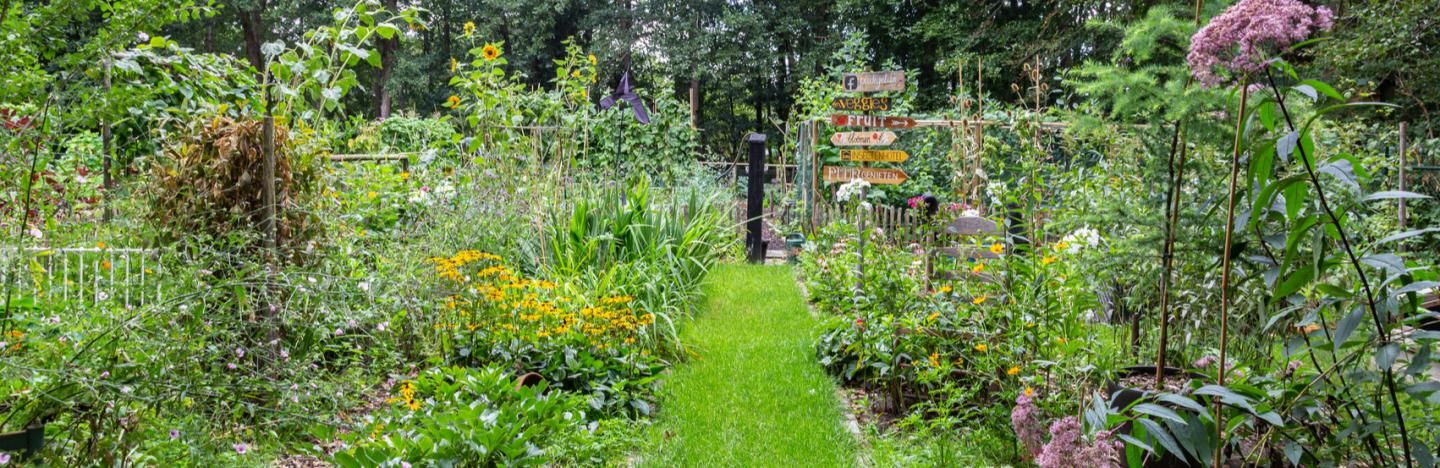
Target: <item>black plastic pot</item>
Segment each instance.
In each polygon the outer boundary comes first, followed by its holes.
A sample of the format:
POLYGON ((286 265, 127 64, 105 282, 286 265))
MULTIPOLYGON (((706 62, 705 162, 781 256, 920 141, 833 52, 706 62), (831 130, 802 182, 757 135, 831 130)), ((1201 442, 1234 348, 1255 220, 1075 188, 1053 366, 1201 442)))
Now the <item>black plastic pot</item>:
POLYGON ((42 423, 41 425, 31 426, 22 431, 0 434, 0 451, 13 452, 18 452, 25 457, 36 455, 43 449, 45 442, 44 437, 45 427, 42 423))
MULTIPOLYGON (((1154 376, 1157 367, 1153 365, 1136 365, 1115 370, 1115 378, 1107 383, 1106 391, 1110 398, 1109 404, 1112 411, 1119 411, 1123 410, 1153 391, 1153 388, 1137 388, 1120 385, 1119 381, 1125 377, 1154 376)), ((1170 453, 1165 453, 1162 457, 1149 459, 1141 466, 1149 468, 1187 467, 1191 466, 1178 457, 1170 453)), ((1173 367, 1166 367, 1163 372, 1166 379, 1176 379, 1191 380, 1204 377, 1205 375, 1173 367)), ((1116 429, 1122 433, 1129 433, 1130 429, 1128 422, 1116 429)))

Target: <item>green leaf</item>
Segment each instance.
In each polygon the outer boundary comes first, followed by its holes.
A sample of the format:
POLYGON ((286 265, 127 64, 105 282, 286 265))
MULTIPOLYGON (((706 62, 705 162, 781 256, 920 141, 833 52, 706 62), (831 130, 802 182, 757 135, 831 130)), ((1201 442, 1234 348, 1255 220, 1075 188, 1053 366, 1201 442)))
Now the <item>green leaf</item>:
POLYGON ((1154 421, 1144 418, 1136 420, 1141 424, 1145 426, 1150 436, 1157 441, 1170 453, 1181 459, 1186 458, 1184 453, 1172 436, 1164 427, 1154 421))
POLYGON ((1339 101, 1344 101, 1344 97, 1328 84, 1314 79, 1308 79, 1300 82, 1303 85, 1309 86, 1313 90, 1339 101))
POLYGON ((1337 325, 1334 337, 1334 347, 1337 354, 1340 348, 1354 332, 1364 317, 1365 311, 1362 306, 1357 305, 1352 311, 1340 320, 1337 325))
POLYGON ((1388 236, 1375 242, 1377 245, 1404 239, 1432 232, 1440 232, 1440 228, 1427 228, 1425 229, 1411 230, 1388 236))
POLYGON ((1399 344, 1391 342, 1382 345, 1376 350, 1375 363, 1379 369, 1388 369, 1392 367, 1399 354, 1400 348, 1399 344))
POLYGON ((1292 272, 1277 288, 1274 295, 1282 298, 1291 294, 1313 281, 1314 277, 1314 269, 1312 265, 1305 265, 1292 272))
POLYGON ((1185 420, 1171 409, 1151 403, 1142 403, 1132 408, 1135 412, 1148 415, 1171 420, 1183 424, 1185 420))
POLYGON ((1360 199, 1363 201, 1387 200, 1394 199, 1426 199, 1431 198, 1430 196, 1406 191, 1383 191, 1370 194, 1360 199))

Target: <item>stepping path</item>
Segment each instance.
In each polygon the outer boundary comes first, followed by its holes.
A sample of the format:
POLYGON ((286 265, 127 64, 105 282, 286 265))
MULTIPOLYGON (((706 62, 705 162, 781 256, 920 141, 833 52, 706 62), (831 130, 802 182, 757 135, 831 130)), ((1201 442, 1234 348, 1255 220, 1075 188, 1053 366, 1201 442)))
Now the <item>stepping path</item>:
POLYGON ((682 334, 682 342, 694 353, 689 361, 678 366, 665 382, 661 397, 657 449, 644 459, 647 466, 855 466, 855 438, 846 430, 834 383, 816 361, 814 347, 818 321, 810 315, 789 266, 720 265, 707 280, 705 306, 682 334))

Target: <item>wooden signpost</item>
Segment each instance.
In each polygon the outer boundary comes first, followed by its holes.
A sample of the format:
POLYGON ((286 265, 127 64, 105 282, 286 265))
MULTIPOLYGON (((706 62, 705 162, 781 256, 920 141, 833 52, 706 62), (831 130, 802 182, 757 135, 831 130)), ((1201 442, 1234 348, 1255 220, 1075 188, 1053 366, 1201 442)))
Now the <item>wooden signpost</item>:
POLYGON ((841 132, 833 134, 830 139, 832 144, 836 146, 888 146, 898 139, 895 133, 887 131, 882 132, 841 132))
POLYGON ((847 111, 888 111, 891 107, 891 98, 859 97, 844 97, 833 100, 831 104, 833 109, 847 111))
POLYGON ((842 161, 865 162, 885 162, 900 163, 908 160, 909 156, 907 152, 896 150, 841 150, 840 155, 842 161))
POLYGON ((889 117, 857 115, 831 115, 831 125, 842 127, 864 127, 898 129, 908 129, 916 126, 916 120, 904 117, 889 117))
POLYGON ((872 184, 879 185, 894 185, 903 183, 908 179, 908 175, 903 171, 898 169, 887 169, 854 167, 824 166, 823 179, 827 182, 847 182, 857 179, 862 179, 872 184))
POLYGON ((904 71, 891 71, 889 72, 857 73, 845 74, 842 82, 844 91, 853 92, 904 91, 906 84, 904 71))

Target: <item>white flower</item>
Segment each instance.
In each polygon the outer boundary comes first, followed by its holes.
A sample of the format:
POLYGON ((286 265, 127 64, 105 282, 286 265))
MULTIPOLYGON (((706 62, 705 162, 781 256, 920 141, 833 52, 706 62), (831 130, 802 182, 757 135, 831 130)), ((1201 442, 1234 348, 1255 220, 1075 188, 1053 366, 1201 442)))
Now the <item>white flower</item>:
POLYGON ((150 36, 144 32, 141 32, 137 33, 137 41, 142 43, 147 42, 150 40, 150 36))
POLYGON ((855 179, 839 187, 837 191, 836 197, 839 202, 846 202, 859 195, 870 186, 869 182, 862 179, 855 179))
POLYGON ((370 290, 370 283, 367 281, 363 281, 358 284, 358 288, 363 292, 367 292, 367 294, 370 290))
POLYGON ((377 331, 381 331, 382 332, 386 330, 386 324, 383 322, 381 322, 377 324, 377 331))
POLYGON ((961 216, 968 217, 978 217, 981 215, 977 209, 967 209, 962 212, 961 216))
POLYGON ((1066 253, 1077 253, 1085 249, 1094 248, 1100 245, 1101 237, 1097 231, 1088 227, 1083 227, 1063 237, 1061 241, 1066 244, 1066 253))
POLYGON ((31 228, 28 232, 31 236, 38 240, 43 240, 43 232, 37 228, 31 228))

